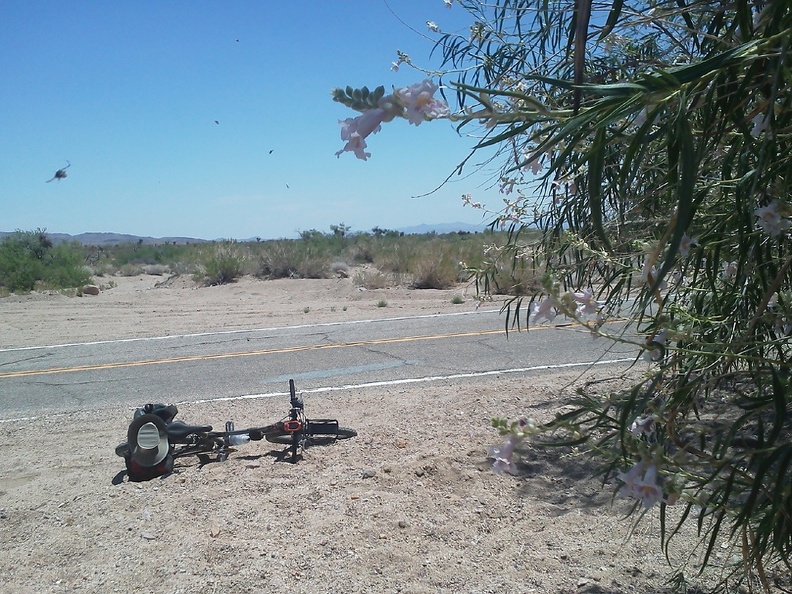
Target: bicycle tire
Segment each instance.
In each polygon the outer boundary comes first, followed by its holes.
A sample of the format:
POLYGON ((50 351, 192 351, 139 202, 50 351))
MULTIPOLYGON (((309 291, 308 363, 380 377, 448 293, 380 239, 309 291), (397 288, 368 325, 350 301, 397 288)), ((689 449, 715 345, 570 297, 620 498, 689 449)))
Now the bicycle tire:
MULTIPOLYGON (((306 444, 316 444, 334 441, 340 439, 346 439, 357 436, 357 431, 353 429, 345 427, 338 427, 337 430, 331 433, 311 433, 306 436, 306 444)), ((291 445, 293 442, 293 433, 281 431, 274 433, 269 433, 264 436, 267 441, 283 445, 291 445)))

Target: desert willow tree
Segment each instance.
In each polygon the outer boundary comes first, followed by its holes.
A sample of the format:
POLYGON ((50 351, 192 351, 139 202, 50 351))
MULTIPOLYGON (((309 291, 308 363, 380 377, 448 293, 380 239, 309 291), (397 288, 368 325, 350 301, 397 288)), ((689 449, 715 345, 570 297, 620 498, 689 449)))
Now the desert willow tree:
MULTIPOLYGON (((498 471, 515 469, 512 454, 522 438, 555 445, 576 445, 603 461, 603 478, 615 477, 622 493, 636 498, 635 512, 659 509, 664 547, 687 521, 699 528, 705 567, 714 563, 713 545, 730 536, 742 547, 742 560, 732 568, 735 579, 754 576, 769 588, 768 566, 788 571, 792 541, 792 430, 790 384, 790 335, 792 331, 792 265, 790 180, 792 176, 792 2, 788 0, 615 1, 596 4, 589 0, 445 0, 452 9, 469 11, 472 25, 465 35, 442 33, 442 24, 427 23, 437 36, 438 86, 428 80, 386 96, 383 89, 335 89, 334 99, 363 113, 342 123, 344 149, 366 159, 365 138, 398 115, 416 124, 432 119, 450 119, 479 138, 472 152, 495 149, 504 207, 493 210, 497 224, 509 229, 509 243, 496 254, 514 270, 531 269, 541 281, 533 295, 516 295, 508 305, 509 318, 534 323, 562 314, 587 324, 593 333, 636 344, 636 359, 649 361, 646 376, 614 393, 579 392, 576 408, 539 427, 530 420, 496 422, 509 441, 490 452, 498 471), (452 112, 433 95, 440 89, 460 107, 452 112), (524 229, 539 227, 542 239, 526 243, 524 229)), ((500 263, 478 271, 479 286, 486 292, 500 263)), ((399 62, 415 67, 410 57, 400 53, 399 62)))

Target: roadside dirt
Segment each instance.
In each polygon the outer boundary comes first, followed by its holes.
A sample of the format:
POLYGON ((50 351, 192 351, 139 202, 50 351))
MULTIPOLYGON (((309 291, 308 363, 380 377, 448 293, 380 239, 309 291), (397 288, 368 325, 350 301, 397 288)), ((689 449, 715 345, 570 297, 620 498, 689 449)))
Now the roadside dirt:
MULTIPOLYGON (((598 390, 617 385, 624 369, 599 369, 560 374, 541 373, 350 390, 306 397, 312 415, 336 417, 359 431, 357 438, 307 450, 296 466, 280 460, 274 445, 258 441, 241 447, 225 462, 200 465, 197 459, 177 459, 174 474, 142 483, 129 483, 113 447, 124 438, 133 409, 120 407, 0 422, 0 579, 3 593, 115 592, 160 593, 288 591, 302 593, 372 592, 433 593, 576 593, 599 594, 667 592, 673 571, 660 547, 657 509, 637 524, 624 517, 631 503, 616 496, 617 484, 599 484, 589 461, 573 452, 524 448, 517 477, 494 475, 485 449, 502 441, 489 424, 493 416, 552 418, 585 380, 600 379, 598 390)), ((464 286, 450 291, 411 291, 400 287, 361 292, 350 279, 267 281, 246 279, 229 286, 198 288, 185 278, 141 277, 114 279, 118 285, 93 296, 38 295, 0 298, 0 348, 110 339, 464 310, 478 305, 464 286), (464 303, 452 304, 454 295, 464 296, 464 303)), ((180 405, 179 419, 221 426, 229 418, 239 426, 279 418, 285 410, 282 401, 255 399, 180 405)), ((739 559, 739 550, 726 541, 717 543, 712 571, 700 577, 693 530, 677 536, 668 553, 674 565, 686 564, 692 592, 710 591, 719 575, 739 559)))

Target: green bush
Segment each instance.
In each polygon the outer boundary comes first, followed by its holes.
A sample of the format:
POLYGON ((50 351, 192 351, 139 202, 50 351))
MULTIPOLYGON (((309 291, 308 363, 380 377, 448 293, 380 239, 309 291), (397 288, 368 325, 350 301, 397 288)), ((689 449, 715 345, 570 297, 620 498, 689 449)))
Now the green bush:
POLYGON ((188 245, 184 244, 178 245, 165 243, 161 244, 145 244, 139 242, 120 244, 116 246, 99 248, 100 251, 113 261, 116 267, 120 268, 126 264, 149 265, 159 264, 164 265, 171 265, 184 259, 187 254, 205 250, 205 244, 188 245))
POLYGON ((374 289, 382 289, 399 284, 396 277, 392 274, 387 274, 375 269, 373 270, 365 270, 359 271, 354 275, 353 282, 356 286, 371 290, 374 289))
POLYGON ((243 276, 246 262, 246 255, 237 242, 233 241, 225 241, 214 245, 204 250, 203 255, 197 266, 196 276, 198 280, 210 285, 217 285, 230 283, 243 276))
POLYGON ((417 289, 447 289, 456 285, 458 276, 458 266, 446 255, 435 255, 430 252, 429 254, 423 254, 415 259, 415 263, 411 266, 413 279, 412 286, 417 289))
POLYGON ((91 282, 91 275, 83 265, 82 248, 76 241, 71 243, 63 243, 53 247, 45 262, 45 273, 42 279, 43 283, 52 288, 73 288, 82 286, 91 282))
POLYGON ((374 262, 375 266, 384 272, 389 272, 397 274, 402 274, 410 272, 411 262, 414 259, 416 248, 414 240, 409 238, 404 241, 388 241, 388 248, 381 251, 375 256, 374 262))
POLYGON ((326 250, 327 246, 318 241, 281 240, 264 243, 258 259, 258 265, 254 273, 257 277, 270 279, 285 278, 326 278, 330 270, 330 253, 326 250))
POLYGON ((78 287, 89 282, 91 278, 89 273, 83 265, 82 248, 76 242, 54 246, 44 230, 39 230, 26 232, 18 231, 4 238, 0 244, 0 286, 12 292, 28 292, 39 286, 56 289, 78 287))

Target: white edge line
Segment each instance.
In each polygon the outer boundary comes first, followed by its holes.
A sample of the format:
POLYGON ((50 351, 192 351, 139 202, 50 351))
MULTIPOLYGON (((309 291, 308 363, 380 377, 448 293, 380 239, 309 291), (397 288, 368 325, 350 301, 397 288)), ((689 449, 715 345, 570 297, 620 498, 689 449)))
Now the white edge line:
MULTIPOLYGON (((622 363, 633 362, 635 357, 616 359, 526 367, 454 374, 439 376, 429 376, 382 381, 304 389, 298 392, 305 394, 313 394, 396 385, 412 384, 491 376, 501 374, 511 374, 545 370, 564 369, 589 366, 598 366, 622 363)), ((251 394, 176 402, 175 405, 203 404, 208 403, 271 398, 285 396, 289 392, 271 392, 269 393, 251 394)), ((23 421, 29 421, 72 414, 79 411, 72 411, 43 415, 5 419, 0 419, 0 424, 23 421)))
POLYGON ((172 335, 148 337, 141 337, 83 342, 48 345, 0 348, 0 353, 9 352, 64 348, 69 347, 135 342, 152 341, 201 337, 250 333, 271 332, 283 330, 362 324, 419 319, 493 313, 500 313, 500 310, 476 310, 470 311, 384 318, 331 322, 262 328, 254 328, 172 335))
MULTIPOLYGON (((634 357, 596 361, 592 362, 572 363, 526 367, 454 374, 439 376, 430 376, 381 381, 306 389, 299 391, 304 394, 333 392, 345 390, 362 389, 385 386, 423 383, 490 376, 501 374, 508 374, 547 370, 572 368, 588 366, 597 366, 629 362, 634 362, 634 357)), ((200 404, 214 402, 269 398, 286 395, 286 392, 276 392, 272 393, 250 394, 245 395, 186 401, 176 404, 200 404)))

